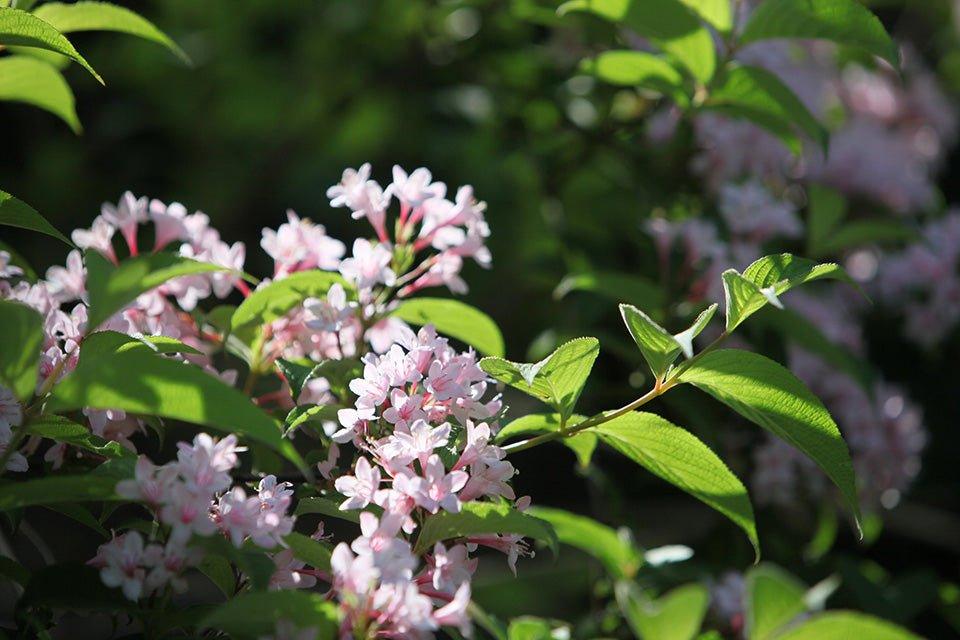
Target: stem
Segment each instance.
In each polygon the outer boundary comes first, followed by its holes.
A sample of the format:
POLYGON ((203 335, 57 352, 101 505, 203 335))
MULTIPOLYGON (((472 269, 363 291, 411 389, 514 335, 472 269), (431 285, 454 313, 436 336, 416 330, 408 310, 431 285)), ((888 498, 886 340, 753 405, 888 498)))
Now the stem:
POLYGON ((504 446, 503 450, 508 454, 532 448, 541 444, 562 438, 570 437, 586 429, 608 422, 633 411, 646 404, 680 384, 679 376, 705 354, 717 347, 729 335, 727 331, 723 331, 715 340, 693 357, 674 368, 666 377, 657 379, 653 388, 640 397, 618 409, 601 412, 568 428, 563 428, 504 446))

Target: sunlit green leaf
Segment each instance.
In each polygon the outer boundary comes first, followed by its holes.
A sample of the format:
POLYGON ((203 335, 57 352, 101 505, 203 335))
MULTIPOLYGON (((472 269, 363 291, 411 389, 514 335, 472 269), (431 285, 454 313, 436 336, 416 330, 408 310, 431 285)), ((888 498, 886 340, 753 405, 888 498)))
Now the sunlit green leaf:
POLYGON ((855 638, 874 640, 920 640, 920 637, 903 628, 879 618, 852 611, 830 611, 812 616, 809 620, 778 635, 776 640, 847 640, 855 638))
POLYGON ((317 640, 333 640, 337 635, 338 622, 337 605, 320 594, 293 590, 245 593, 241 594, 227 601, 202 620, 200 626, 218 629, 237 639, 251 639, 273 634, 278 621, 285 620, 301 628, 314 628, 317 640))
POLYGON ((42 317, 34 309, 18 302, 0 300, 0 332, 4 337, 5 346, 0 352, 0 383, 8 387, 21 402, 25 403, 33 396, 38 379, 39 361, 44 337, 42 317))
POLYGON ((609 574, 616 578, 632 578, 643 563, 643 555, 626 532, 622 533, 587 517, 562 510, 539 506, 528 508, 527 513, 547 521, 553 526, 560 543, 572 546, 585 552, 601 561, 609 574))
POLYGON ((496 323, 488 315, 473 307, 456 300, 436 298, 414 298, 402 302, 390 315, 416 325, 433 324, 439 333, 454 338, 472 346, 485 355, 502 357, 504 353, 504 343, 502 335, 496 323))
POLYGON ((845 45, 859 48, 885 59, 895 66, 899 63, 898 49, 887 33, 880 20, 856 0, 766 0, 755 7, 739 39, 742 45, 761 40, 779 38, 804 39, 825 39, 845 45))
POLYGON ((136 454, 122 446, 118 442, 106 440, 92 433, 89 428, 60 416, 46 414, 28 422, 27 433, 31 435, 47 438, 56 442, 72 446, 109 458, 135 458, 136 454))
POLYGON ((740 350, 720 350, 707 353, 681 374, 681 381, 693 384, 722 402, 749 420, 770 431, 807 454, 827 475, 837 485, 859 524, 860 515, 853 469, 848 448, 830 414, 817 397, 789 371, 777 363, 756 353, 740 350))
POLYGON ((581 62, 581 67, 584 72, 594 74, 600 79, 613 85, 649 88, 668 95, 682 98, 683 76, 665 59, 652 53, 630 50, 617 50, 604 52, 591 59, 586 59, 581 62))
POLYGON ((640 310, 628 304, 621 304, 619 308, 624 322, 634 340, 655 377, 660 379, 674 361, 681 351, 681 346, 671 334, 640 310))
POLYGON ((631 412, 590 429, 604 442, 659 477, 688 493, 726 516, 744 531, 759 557, 759 545, 752 506, 746 488, 715 453, 693 434, 652 413, 631 412))
POLYGON ((60 72, 48 64, 30 57, 14 55, 0 59, 0 101, 22 102, 45 110, 59 117, 76 133, 80 133, 82 129, 75 110, 74 94, 60 72))
POLYGON ((722 34, 728 33, 732 29, 733 15, 733 3, 729 0, 680 0, 686 5, 700 16, 705 21, 714 27, 722 34))
POLYGON ((674 339, 680 346, 686 358, 690 358, 693 354, 693 341, 707 326, 714 315, 719 305, 717 303, 713 303, 699 314, 689 328, 673 336, 674 339))
POLYGON ((97 73, 77 51, 66 37, 50 24, 30 13, 18 9, 6 8, 0 10, 0 45, 18 46, 39 48, 61 54, 77 62, 88 71, 103 85, 103 80, 97 73))
POLYGON ((257 289, 237 308, 231 320, 231 327, 233 331, 252 323, 265 324, 278 318, 308 297, 324 298, 333 284, 342 284, 347 290, 351 286, 337 273, 327 271, 312 270, 294 273, 257 289))
POLYGON ((621 580, 616 586, 616 599, 633 632, 642 640, 691 640, 697 635, 709 604, 709 594, 704 586, 697 584, 689 584, 678 587, 655 600, 650 599, 633 584, 621 580))
POLYGON ((517 534, 544 542, 556 553, 558 543, 556 533, 548 522, 520 511, 505 502, 496 503, 475 501, 463 503, 459 514, 441 511, 426 518, 416 542, 415 553, 422 553, 432 548, 434 543, 451 539, 477 535, 503 533, 517 534))
POLYGON ((329 544, 318 541, 308 536, 294 532, 284 537, 284 542, 293 553, 294 557, 306 563, 311 567, 321 570, 328 571, 330 568, 331 549, 329 544))
POLYGON ((805 586, 794 577, 776 566, 768 564, 762 564, 750 569, 746 574, 744 599, 747 637, 751 640, 767 640, 773 638, 778 630, 792 620, 805 609, 804 602, 805 586))
MULTIPOLYGON (((559 414, 530 414, 512 421, 503 427, 496 435, 497 442, 505 442, 511 438, 522 435, 546 433, 559 430, 561 421, 559 414)), ((573 451, 582 467, 588 466, 597 443, 596 435, 587 431, 582 431, 572 436, 559 439, 559 441, 573 451)), ((569 424, 573 425, 586 419, 584 416, 574 414, 569 417, 569 424)))

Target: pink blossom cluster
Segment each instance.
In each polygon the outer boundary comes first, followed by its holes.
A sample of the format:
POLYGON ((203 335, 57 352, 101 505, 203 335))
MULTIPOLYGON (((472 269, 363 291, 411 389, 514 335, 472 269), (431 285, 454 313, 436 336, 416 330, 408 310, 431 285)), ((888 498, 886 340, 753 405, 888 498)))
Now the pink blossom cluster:
POLYGON ((880 300, 898 309, 902 309, 905 316, 904 333, 912 340, 929 349, 943 340, 960 323, 960 211, 952 210, 943 217, 924 224, 919 240, 900 252, 892 252, 883 256, 872 289, 880 300))
POLYGON ((934 78, 910 49, 904 51, 903 77, 887 67, 870 69, 854 64, 838 65, 836 48, 823 42, 807 43, 798 48, 795 43, 765 42, 747 46, 736 55, 741 62, 766 68, 783 80, 821 121, 836 121, 830 114, 843 113, 843 120, 832 129, 828 157, 809 142, 802 157, 797 160, 778 138, 751 123, 713 114, 700 115, 695 121, 695 132, 702 151, 694 158, 693 169, 704 177, 709 187, 718 190, 728 181, 750 176, 777 181, 799 181, 826 184, 848 195, 868 199, 898 213, 910 214, 931 208, 936 202, 935 175, 957 132, 956 112, 934 78))
MULTIPOLYGON (((368 354, 363 360, 363 375, 349 382, 356 399, 353 407, 339 411, 340 430, 333 432, 329 458, 318 466, 322 476, 333 479, 335 489, 342 497, 341 510, 360 510, 361 535, 350 543, 339 543, 332 554, 333 582, 344 617, 344 631, 363 638, 371 630, 383 637, 426 638, 443 625, 469 629, 466 607, 470 598, 470 579, 478 561, 469 555, 480 545, 504 552, 512 569, 520 556, 531 554, 520 536, 491 534, 465 537, 450 547, 439 541, 421 561, 408 541, 427 515, 460 511, 466 502, 517 499, 508 482, 516 472, 501 449, 492 443, 502 406, 499 397, 484 401, 490 382, 472 351, 458 353, 428 325, 415 334, 407 334, 382 355, 368 354), (341 445, 351 441, 357 453, 349 473, 335 476, 341 445)), ((520 499, 517 508, 524 508, 529 500, 520 499)))
MULTIPOLYGON (((162 526, 162 541, 153 541, 146 545, 139 532, 131 531, 114 538, 100 547, 97 554, 89 563, 99 569, 104 583, 112 587, 121 587, 128 598, 134 600, 158 591, 169 585, 179 590, 184 584, 182 574, 185 569, 196 565, 202 557, 202 552, 188 546, 194 536, 222 535, 238 547, 248 540, 266 549, 284 546, 283 538, 293 530, 294 517, 287 515, 293 493, 290 483, 278 483, 274 476, 268 475, 259 482, 256 494, 251 496, 240 486, 231 487, 230 471, 238 465, 238 454, 246 449, 237 445, 237 436, 231 435, 219 440, 201 432, 191 443, 179 442, 176 460, 156 467, 145 455, 138 458, 133 479, 119 481, 116 490, 122 497, 144 504, 151 509, 162 526)), ((278 587, 300 582, 284 574, 273 581, 278 587)), ((278 571, 290 572, 291 561, 281 558, 277 561, 278 571)))
MULTIPOLYGON (((13 436, 12 429, 21 425, 23 418, 23 409, 11 389, 0 384, 0 456, 5 455, 13 436)), ((6 471, 22 472, 28 470, 28 461, 22 453, 15 451, 10 456, 5 466, 6 471)))

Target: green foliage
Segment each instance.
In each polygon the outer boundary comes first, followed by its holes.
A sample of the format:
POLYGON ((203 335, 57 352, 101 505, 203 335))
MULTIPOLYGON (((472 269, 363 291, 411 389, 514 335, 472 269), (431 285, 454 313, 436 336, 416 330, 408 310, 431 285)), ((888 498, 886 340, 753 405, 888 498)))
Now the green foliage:
POLYGON ((694 385, 722 402, 747 419, 770 431, 807 454, 839 488, 859 525, 860 515, 853 469, 848 449, 834 421, 819 399, 798 379, 789 371, 777 363, 758 354, 740 350, 720 350, 707 353, 681 374, 681 380, 694 385))
POLYGON ((601 440, 654 474, 693 496, 725 515, 746 533, 758 557, 760 552, 752 506, 747 491, 741 482, 709 448, 691 433, 654 414, 642 412, 630 412, 591 429, 601 440))
POLYGON ((340 510, 338 502, 326 497, 310 497, 304 498, 299 501, 295 510, 295 515, 314 514, 320 514, 356 523, 359 523, 359 512, 354 510, 346 511, 340 510))
POLYGON ((496 357, 483 358, 480 362, 480 367, 487 373, 499 381, 510 385, 548 404, 561 414, 564 422, 570 417, 591 370, 599 351, 599 342, 594 338, 578 338, 565 343, 559 347, 548 357, 536 363, 517 363, 496 357))
POLYGON ((560 7, 559 12, 563 14, 573 11, 588 12, 626 27, 649 39, 657 46, 675 59, 700 82, 705 83, 711 79, 716 67, 716 55, 712 37, 709 32, 701 23, 697 15, 686 5, 678 0, 659 0, 655 2, 640 0, 571 0, 560 7))
POLYGON ((460 513, 453 513, 442 511, 426 518, 416 542, 415 553, 421 553, 432 548, 435 542, 474 535, 505 533, 518 534, 544 542, 556 553, 558 543, 557 536, 552 526, 546 521, 519 511, 506 502, 495 503, 483 502, 467 502, 462 504, 460 513))
POLYGON ((694 11, 705 21, 714 27, 722 34, 728 34, 732 28, 733 24, 733 17, 732 2, 729 0, 680 0, 694 11))
POLYGON ((154 415, 200 424, 256 440, 274 449, 302 468, 303 461, 290 442, 282 439, 279 426, 240 392, 192 364, 172 360, 139 350, 115 351, 103 347, 111 338, 95 333, 87 336, 81 347, 78 367, 55 388, 48 406, 48 411, 61 412, 87 407, 103 409, 114 408, 137 414, 154 415))
POLYGON ((307 298, 311 297, 324 298, 333 284, 339 283, 349 292, 351 287, 338 273, 314 270, 292 274, 282 279, 276 280, 254 291, 236 310, 231 320, 231 328, 234 332, 247 325, 268 323, 280 317, 307 298))
POLYGON ((191 61, 184 51, 171 39, 154 25, 140 15, 126 8, 105 2, 89 1, 81 1, 71 4, 56 2, 42 4, 33 12, 34 16, 46 22, 62 33, 89 31, 112 31, 138 37, 164 46, 188 65, 191 61))
POLYGON ((634 340, 655 377, 660 379, 674 361, 681 350, 681 346, 673 336, 644 313, 635 307, 625 304, 620 304, 620 310, 624 323, 634 340))
MULTIPOLYGON (((209 537, 202 537, 194 536, 190 545, 202 549, 207 556, 216 556, 235 565, 243 574, 252 590, 262 592, 267 590, 271 576, 275 570, 275 566, 271 558, 260 548, 249 541, 239 548, 235 546, 225 537, 216 534, 209 537)), ((217 575, 217 580, 223 582, 223 587, 227 586, 224 576, 217 575)))
POLYGON ((920 640, 918 636, 898 626, 881 619, 852 611, 829 611, 812 616, 809 620, 778 635, 776 640, 847 640, 851 638, 861 638, 873 640, 920 640))
POLYGON ((662 57, 647 52, 628 50, 605 51, 592 59, 586 59, 581 62, 581 67, 585 72, 590 73, 611 84, 623 86, 634 86, 652 89, 671 96, 681 104, 689 100, 683 90, 684 80, 680 72, 662 57))
POLYGON ((79 134, 82 130, 75 108, 75 102, 73 92, 59 71, 46 63, 26 56, 16 55, 0 58, 0 101, 22 102, 45 110, 57 116, 67 124, 73 132, 79 134))
POLYGON ((19 400, 25 403, 33 397, 38 378, 39 357, 43 343, 43 320, 35 310, 21 303, 4 300, 0 300, 0 331, 9 346, 0 351, 0 382, 11 389, 19 400))
POLYGON ((882 244, 914 240, 917 233, 901 222, 885 220, 860 220, 841 224, 846 215, 846 200, 834 190, 814 184, 809 190, 810 203, 808 220, 807 253, 814 256, 835 254, 849 248, 875 243, 882 244))
POLYGON ((686 358, 691 358, 693 355, 693 341, 707 326, 712 319, 719 305, 717 303, 713 303, 701 312, 697 316, 689 328, 673 336, 674 339, 680 346, 686 358))
POLYGON ((639 307, 647 309, 656 309, 662 307, 664 295, 662 291, 657 285, 646 278, 630 274, 625 274, 609 271, 597 271, 586 273, 572 274, 565 277, 557 286, 554 291, 554 297, 559 300, 564 298, 572 291, 586 291, 593 292, 615 302, 627 301, 639 307))
POLYGON ((757 67, 741 65, 730 68, 704 104, 704 108, 720 110, 726 115, 750 120, 780 137, 796 152, 799 145, 790 130, 795 125, 817 143, 826 154, 829 136, 827 132, 795 94, 773 73, 757 67))
POLYGON ((82 564, 65 563, 47 566, 37 570, 32 574, 18 603, 19 609, 27 609, 35 607, 45 607, 84 612, 97 611, 135 611, 136 603, 128 601, 118 589, 112 589, 104 585, 96 569, 82 564))
POLYGON ((765 0, 754 10, 739 39, 742 44, 775 38, 824 39, 850 46, 857 47, 886 60, 896 67, 899 63, 898 49, 886 32, 880 20, 856 0, 765 0))
POLYGON ((338 621, 336 605, 318 594, 301 591, 286 590, 245 593, 241 594, 219 606, 201 621, 200 627, 220 630, 237 639, 256 638, 272 634, 278 621, 286 620, 301 628, 316 628, 316 640, 331 640, 336 637, 338 621))
POLYGON ((89 251, 84 255, 87 271, 87 287, 90 300, 88 326, 95 329, 114 314, 142 294, 155 288, 176 277, 227 270, 225 268, 211 263, 197 261, 167 252, 147 254, 127 259, 115 265, 95 251, 89 251))
POLYGON ((36 231, 54 237, 71 247, 75 245, 56 229, 42 216, 31 207, 8 193, 0 190, 0 224, 36 231))
POLYGON ((30 47, 42 49, 63 55, 77 62, 98 80, 102 84, 103 80, 66 38, 55 28, 43 20, 25 11, 9 8, 0 8, 0 45, 30 47))
POLYGON ((401 302, 391 315, 407 322, 418 325, 433 324, 438 332, 461 341, 475 348, 484 355, 500 357, 504 356, 504 340, 499 328, 492 318, 478 309, 456 300, 436 298, 415 298, 401 302))
POLYGON ((552 640, 558 637, 569 637, 569 630, 566 626, 558 622, 530 616, 524 616, 511 620, 507 629, 506 640, 552 640), (559 628, 564 630, 555 633, 559 628))
POLYGON ((709 594, 704 586, 697 584, 690 584, 679 587, 655 600, 650 599, 631 583, 621 582, 616 585, 617 601, 632 630, 640 640, 692 640, 698 633, 709 604, 709 594))
POLYGON ((123 447, 119 442, 106 440, 92 433, 87 427, 60 416, 54 415, 43 415, 29 422, 27 426, 27 434, 41 437, 72 446, 108 458, 128 458, 133 459, 137 456, 131 451, 123 447))
POLYGON ((284 542, 293 553, 295 557, 313 567, 320 570, 329 571, 330 567, 331 550, 329 544, 320 542, 308 536, 294 532, 289 534, 284 538, 284 542))
MULTIPOLYGON (((126 501, 115 493, 115 488, 119 478, 109 473, 70 474, 42 477, 25 481, 4 483, 0 492, 0 512, 28 506, 90 501, 126 501)), ((118 467, 126 472, 124 476, 132 476, 133 464, 131 460, 125 467, 118 467)))
POLYGON ((633 542, 627 530, 617 531, 590 518, 559 509, 537 506, 527 509, 529 514, 547 521, 552 525, 560 543, 577 548, 602 562, 608 574, 617 579, 632 579, 643 564, 643 555, 633 542))
POLYGON ((775 637, 776 631, 788 623, 805 610, 804 596, 806 587, 795 578, 776 566, 768 564, 762 564, 753 568, 746 574, 744 599, 745 609, 745 623, 749 640, 767 640, 775 637))
POLYGON ((781 305, 777 297, 801 284, 820 279, 835 279, 852 283, 848 275, 839 265, 832 263, 817 263, 785 253, 763 257, 754 262, 745 269, 742 275, 732 268, 724 272, 723 277, 727 313, 726 328, 728 332, 733 330, 751 315, 768 304, 781 305))
MULTIPOLYGON (((562 420, 558 414, 528 414, 512 421, 501 428, 496 435, 496 441, 502 443, 513 437, 529 434, 536 434, 554 432, 560 430, 562 420)), ((561 438, 561 442, 575 453, 581 467, 587 467, 590 463, 597 441, 596 435, 587 431, 581 431, 572 436, 561 438)), ((586 420, 585 416, 574 414, 568 418, 574 424, 586 420)))

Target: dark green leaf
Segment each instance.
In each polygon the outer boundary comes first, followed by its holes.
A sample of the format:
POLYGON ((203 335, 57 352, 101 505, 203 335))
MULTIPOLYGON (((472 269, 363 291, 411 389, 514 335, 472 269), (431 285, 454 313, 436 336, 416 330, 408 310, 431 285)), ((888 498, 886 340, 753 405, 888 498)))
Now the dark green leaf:
POLYGON ((109 538, 110 534, 101 524, 95 516, 85 507, 79 504, 73 503, 46 504, 44 507, 52 511, 59 513, 80 523, 96 532, 105 538, 109 538))
POLYGON ((23 304, 0 299, 0 332, 4 337, 5 346, 0 352, 0 382, 11 390, 21 402, 26 403, 33 397, 38 378, 39 359, 43 342, 43 320, 35 310, 23 304))
POLYGON ((596 272, 576 274, 565 277, 554 291, 554 297, 559 300, 571 292, 580 290, 594 292, 618 303, 625 301, 645 309, 660 309, 663 304, 663 294, 661 289, 654 283, 644 277, 614 272, 596 271, 596 272))
POLYGON ((292 552, 295 557, 304 562, 311 567, 321 570, 326 571, 330 570, 330 562, 332 550, 330 545, 316 540, 308 536, 294 532, 285 537, 284 541, 292 552))
POLYGON ((18 606, 23 608, 40 606, 59 610, 92 611, 116 611, 135 610, 137 605, 124 597, 120 589, 110 588, 103 584, 97 569, 83 564, 58 564, 44 567, 34 572, 27 584, 18 606))
POLYGON ((822 253, 819 248, 830 236, 846 215, 846 201, 842 194, 831 188, 820 185, 811 185, 808 190, 809 200, 809 209, 807 225, 808 233, 807 246, 809 254, 814 255, 822 253))
POLYGON ((119 458, 126 457, 134 459, 137 455, 123 447, 117 441, 109 441, 95 435, 87 427, 60 416, 52 415, 42 415, 30 421, 27 427, 27 434, 41 437, 89 451, 108 458, 119 458))
POLYGON ((317 633, 317 640, 332 640, 337 636, 338 620, 337 605, 318 594, 301 591, 287 590, 241 594, 221 605, 203 620, 199 626, 218 629, 237 639, 256 638, 272 634, 278 621, 285 620, 301 628, 315 628, 317 633))
POLYGON ((205 576, 228 598, 232 596, 236 590, 236 578, 232 566, 228 560, 223 556, 211 553, 204 556, 197 568, 205 576))
POLYGON ((54 227, 42 216, 30 206, 5 191, 0 190, 0 224, 40 232, 58 239, 70 246, 74 247, 73 243, 54 227))

